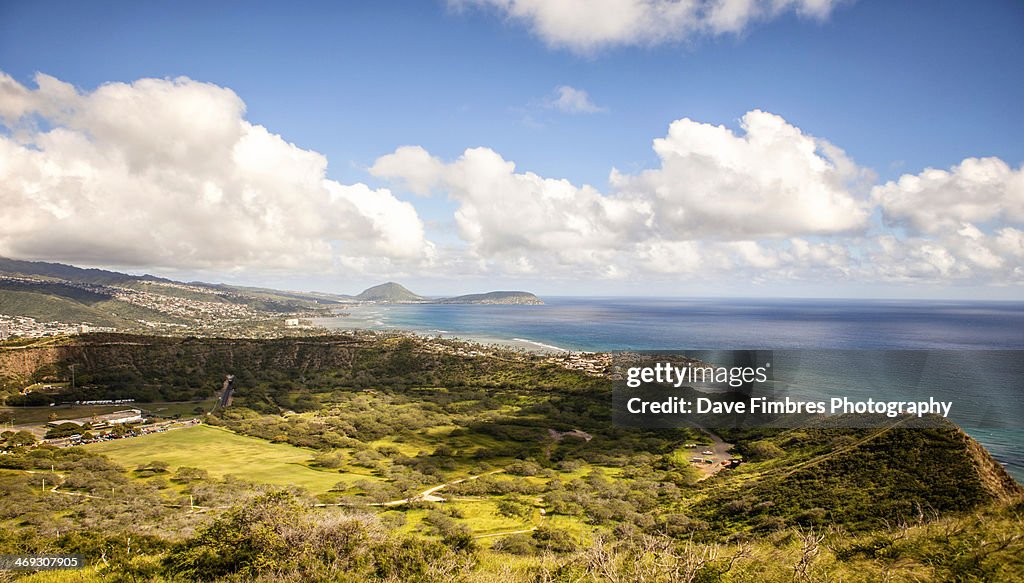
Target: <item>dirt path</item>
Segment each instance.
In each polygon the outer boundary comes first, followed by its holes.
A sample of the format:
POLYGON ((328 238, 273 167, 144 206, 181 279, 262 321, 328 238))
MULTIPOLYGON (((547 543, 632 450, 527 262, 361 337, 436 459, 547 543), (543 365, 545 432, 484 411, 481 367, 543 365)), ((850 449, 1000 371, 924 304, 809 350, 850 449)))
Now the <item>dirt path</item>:
MULTIPOLYGON (((411 497, 383 502, 366 504, 367 506, 382 507, 400 506, 414 501, 441 502, 447 500, 435 493, 447 487, 468 481, 475 480, 483 476, 496 474, 505 471, 500 469, 485 473, 455 480, 429 488, 411 497)), ((540 525, 536 525, 529 528, 478 535, 474 535, 474 539, 481 539, 518 534, 523 534, 536 531, 540 525)), ((316 504, 315 507, 344 506, 352 506, 348 503, 335 503, 331 504, 316 504)), ((540 512, 540 520, 541 524, 546 518, 546 511, 541 507, 540 512)))
MULTIPOLYGON (((368 503, 367 506, 380 507, 387 507, 404 505, 415 501, 436 502, 442 502, 446 499, 435 493, 447 487, 468 481, 475 480, 483 476, 504 472, 500 469, 481 474, 455 480, 429 488, 413 496, 401 499, 382 502, 368 503)), ((343 506, 354 506, 350 503, 333 503, 325 504, 314 504, 318 507, 343 506)))
POLYGON ((858 447, 875 439, 894 429, 906 421, 906 419, 901 419, 876 431, 865 437, 849 445, 838 448, 825 455, 806 461, 796 464, 789 468, 787 470, 783 477, 787 478, 799 471, 819 464, 858 447))
POLYGON ((512 535, 517 534, 521 534, 528 533, 536 531, 540 527, 535 526, 530 528, 526 529, 512 531, 493 533, 485 534, 481 535, 477 535, 472 538, 476 539, 481 539, 512 535))
POLYGON ((42 471, 24 470, 28 474, 36 475, 41 477, 41 488, 45 482, 47 476, 55 476, 57 479, 52 480, 53 486, 49 488, 50 492, 64 495, 96 499, 100 499, 100 497, 84 493, 63 491, 59 490, 60 485, 63 483, 64 475, 59 473, 42 471))
POLYGON ((445 499, 435 493, 449 486, 477 479, 483 476, 499 473, 505 471, 500 469, 485 473, 455 480, 432 487, 412 497, 380 503, 371 503, 370 506, 394 506, 406 504, 412 501, 441 502, 445 499))
MULTIPOLYGON (((104 500, 123 499, 115 497, 100 496, 79 492, 67 491, 59 489, 62 484, 65 477, 63 474, 53 472, 29 470, 21 470, 29 474, 41 476, 45 481, 45 476, 56 476, 60 479, 51 487, 46 489, 50 492, 56 494, 91 499, 104 500)), ((189 503, 188 507, 195 512, 202 512, 213 509, 226 509, 230 506, 202 506, 189 503)), ((186 505, 163 502, 161 506, 169 508, 182 508, 186 505)))

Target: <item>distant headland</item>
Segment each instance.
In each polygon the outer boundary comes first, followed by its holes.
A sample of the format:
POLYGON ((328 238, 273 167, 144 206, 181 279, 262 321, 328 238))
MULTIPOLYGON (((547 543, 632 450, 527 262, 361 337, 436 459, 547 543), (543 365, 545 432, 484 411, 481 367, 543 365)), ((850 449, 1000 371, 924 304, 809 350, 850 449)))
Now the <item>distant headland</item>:
POLYGON ((458 304, 535 305, 544 304, 536 295, 523 291, 494 291, 447 297, 426 297, 414 293, 398 283, 390 282, 369 288, 356 295, 318 292, 304 292, 190 281, 185 282, 149 275, 135 275, 98 269, 86 269, 66 264, 26 261, 0 257, 0 340, 10 337, 31 337, 104 331, 141 332, 164 334, 218 335, 236 337, 271 337, 288 331, 299 332, 307 329, 302 322, 311 318, 339 315, 339 309, 358 304, 458 304))
POLYGON ((497 291, 438 298, 432 298, 416 294, 400 284, 393 282, 388 282, 367 289, 355 296, 351 296, 352 301, 382 303, 416 303, 439 304, 497 304, 520 305, 542 305, 543 301, 532 293, 524 291, 497 291))

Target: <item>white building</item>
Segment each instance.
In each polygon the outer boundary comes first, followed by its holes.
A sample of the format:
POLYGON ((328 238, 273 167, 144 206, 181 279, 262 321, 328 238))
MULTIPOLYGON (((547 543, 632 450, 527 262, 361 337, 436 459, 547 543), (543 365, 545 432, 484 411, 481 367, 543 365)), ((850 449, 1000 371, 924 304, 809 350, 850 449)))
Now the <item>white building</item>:
POLYGON ((72 419, 55 420, 47 423, 47 425, 55 427, 66 423, 70 423, 81 426, 88 424, 95 428, 107 425, 115 425, 141 422, 143 419, 141 410, 137 409, 128 409, 110 413, 88 417, 72 419))
POLYGON ((121 424, 141 422, 143 419, 141 410, 137 409, 129 409, 98 416, 100 420, 104 421, 110 424, 121 424))

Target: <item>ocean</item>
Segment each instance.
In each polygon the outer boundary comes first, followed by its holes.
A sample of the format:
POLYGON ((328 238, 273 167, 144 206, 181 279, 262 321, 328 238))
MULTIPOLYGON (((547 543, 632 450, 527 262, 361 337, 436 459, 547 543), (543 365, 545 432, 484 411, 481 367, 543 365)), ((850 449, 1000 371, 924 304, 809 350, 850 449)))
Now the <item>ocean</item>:
POLYGON ((631 350, 774 350, 780 363, 775 379, 789 394, 805 398, 847 395, 895 400, 929 396, 954 402, 950 417, 989 449, 1017 480, 1024 482, 1024 302, 914 301, 859 300, 590 298, 545 297, 543 306, 490 305, 370 304, 348 308, 349 317, 317 320, 318 324, 334 328, 396 329, 543 350, 604 351, 631 350))

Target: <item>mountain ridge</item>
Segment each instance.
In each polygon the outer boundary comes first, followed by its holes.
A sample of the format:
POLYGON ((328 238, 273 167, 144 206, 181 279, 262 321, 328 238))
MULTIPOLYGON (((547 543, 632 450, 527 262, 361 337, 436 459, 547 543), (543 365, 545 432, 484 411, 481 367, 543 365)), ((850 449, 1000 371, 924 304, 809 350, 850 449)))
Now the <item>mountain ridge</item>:
POLYGON ((101 269, 85 268, 59 263, 17 260, 0 256, 0 316, 8 321, 12 318, 30 318, 38 323, 50 322, 71 325, 99 326, 124 330, 174 332, 176 328, 210 330, 211 325, 219 329, 218 333, 238 333, 238 326, 262 326, 268 330, 281 325, 283 314, 311 317, 335 315, 330 309, 358 303, 493 304, 535 305, 544 303, 532 293, 519 291, 498 291, 437 298, 422 296, 393 281, 370 287, 356 295, 295 291, 209 283, 198 281, 185 282, 149 275, 134 275, 101 269))

